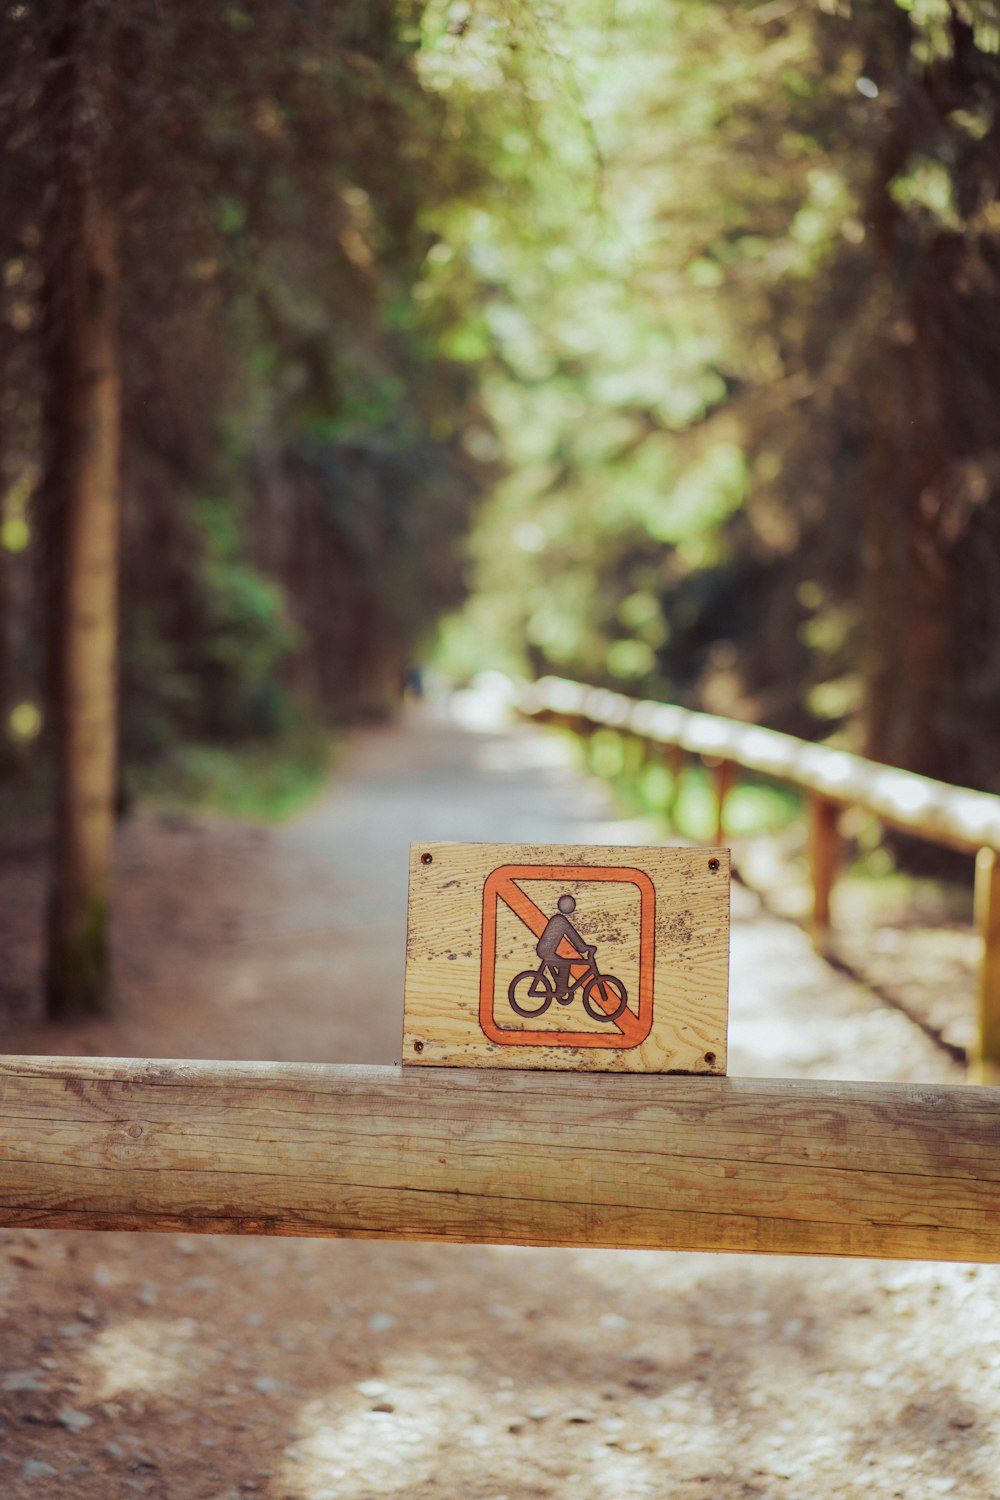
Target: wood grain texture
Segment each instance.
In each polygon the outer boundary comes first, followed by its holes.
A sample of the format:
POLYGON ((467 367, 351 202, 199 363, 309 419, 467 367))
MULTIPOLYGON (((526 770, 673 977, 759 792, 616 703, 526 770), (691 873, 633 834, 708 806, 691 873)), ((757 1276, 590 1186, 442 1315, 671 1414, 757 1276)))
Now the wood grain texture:
MULTIPOLYGON (((616 1071, 725 1073, 728 1014, 729 852, 724 849, 426 843, 411 848, 403 1046, 405 1064, 616 1071), (550 918, 561 921, 557 902, 571 900, 571 931, 595 948, 600 982, 577 950, 571 973, 576 986, 565 1006, 555 998, 551 969, 536 977, 542 963, 535 948, 550 918)), ((558 950, 565 960, 575 956, 573 946, 558 950)))
POLYGON ((16 1057, 0 1061, 0 1225, 376 1237, 438 1241, 852 1255, 994 1262, 1000 1260, 1000 1089, 621 1075, 16 1057))

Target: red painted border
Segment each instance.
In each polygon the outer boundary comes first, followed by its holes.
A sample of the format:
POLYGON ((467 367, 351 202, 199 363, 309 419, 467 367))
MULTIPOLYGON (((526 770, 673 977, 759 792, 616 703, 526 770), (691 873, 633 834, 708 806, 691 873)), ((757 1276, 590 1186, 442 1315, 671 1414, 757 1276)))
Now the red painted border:
POLYGON ((630 867, 504 865, 491 872, 484 883, 480 999, 480 1027, 489 1040, 502 1046, 595 1047, 605 1050, 628 1050, 646 1041, 652 1029, 653 1015, 655 945, 655 887, 647 873, 630 867), (640 894, 640 933, 638 1014, 628 1010, 614 1023, 618 1037, 592 1032, 505 1030, 497 1025, 494 1014, 497 912, 497 901, 506 900, 502 887, 513 885, 522 905, 530 899, 513 884, 518 879, 565 881, 615 881, 636 885, 640 894), (633 1020, 626 1031, 621 1024, 629 1015, 633 1020))

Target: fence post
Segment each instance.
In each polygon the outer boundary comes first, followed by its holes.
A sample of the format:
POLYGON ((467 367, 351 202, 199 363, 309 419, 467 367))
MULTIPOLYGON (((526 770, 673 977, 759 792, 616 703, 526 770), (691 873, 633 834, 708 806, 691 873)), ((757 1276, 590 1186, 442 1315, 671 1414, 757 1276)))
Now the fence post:
POLYGON ((671 780, 670 792, 665 812, 668 823, 672 831, 677 832, 677 815, 680 797, 681 782, 687 759, 686 752, 679 744, 671 744, 668 753, 668 768, 671 780))
POLYGON ((811 794, 809 801, 809 860, 813 894, 812 917, 812 935, 814 944, 821 953, 829 947, 831 921, 831 897, 840 861, 841 843, 839 831, 840 804, 818 794, 811 794))
POLYGON ((578 738, 583 764, 583 770, 590 771, 590 725, 583 715, 577 714, 560 715, 557 721, 561 727, 568 730, 578 738))
POLYGON ((649 750, 649 743, 642 735, 628 734, 625 738, 625 749, 626 765, 630 775, 638 781, 647 762, 649 750))
POLYGON ((715 842, 718 847, 725 843, 724 819, 726 802, 735 778, 735 765, 731 760, 720 759, 712 766, 716 801, 716 819, 715 842))
POLYGON ((992 848, 983 848, 977 853, 975 879, 975 922, 982 944, 978 990, 978 1034, 974 1073, 977 1082, 986 1083, 1000 1078, 1000 871, 997 851, 992 848))

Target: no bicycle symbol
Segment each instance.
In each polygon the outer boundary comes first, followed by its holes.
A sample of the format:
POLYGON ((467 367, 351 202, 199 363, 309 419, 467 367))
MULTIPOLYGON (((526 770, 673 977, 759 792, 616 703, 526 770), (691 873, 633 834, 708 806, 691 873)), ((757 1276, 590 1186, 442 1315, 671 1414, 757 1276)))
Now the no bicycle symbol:
POLYGON ((637 1072, 723 1073, 725 1069, 728 975, 729 855, 726 849, 435 842, 411 847, 402 1059, 406 1065, 637 1072))
POLYGON ((503 1046, 633 1048, 649 1037, 653 1019, 656 895, 652 881, 642 870, 627 867, 506 865, 492 871, 484 885, 479 1020, 484 1035, 503 1046), (615 964, 624 958, 629 975, 601 970, 597 943, 589 940, 602 934, 612 938, 615 964), (533 955, 536 964, 511 973, 511 965, 533 955), (549 1025, 524 1025, 544 1017, 549 1025), (553 1020, 553 1008, 567 1011, 553 1020))

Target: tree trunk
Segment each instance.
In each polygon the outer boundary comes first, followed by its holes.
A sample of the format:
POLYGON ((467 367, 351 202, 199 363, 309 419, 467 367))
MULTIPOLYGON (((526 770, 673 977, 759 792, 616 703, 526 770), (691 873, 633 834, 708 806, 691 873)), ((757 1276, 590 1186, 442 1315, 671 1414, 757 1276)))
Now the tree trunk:
POLYGON ((116 774, 118 562, 120 510, 120 379, 114 303, 117 283, 115 223, 99 170, 70 156, 61 170, 46 299, 48 324, 47 485, 50 540, 50 631, 56 781, 54 860, 48 947, 47 996, 50 1017, 104 1013, 110 1004, 108 920, 116 774))
POLYGON ((898 584, 895 540, 898 527, 898 455, 895 445, 896 436, 894 378, 898 376, 898 362, 883 335, 873 357, 874 376, 870 401, 869 460, 867 467, 868 488, 864 500, 860 557, 862 620, 861 662, 864 697, 864 754, 875 761, 889 761, 892 755, 897 659, 896 615, 898 584))
POLYGON ((898 212, 888 187, 903 157, 898 139, 890 138, 879 155, 865 208, 875 285, 871 314, 876 322, 870 358, 870 389, 866 394, 869 416, 867 483, 862 516, 860 593, 862 610, 861 666, 864 691, 864 754, 875 761, 892 760, 897 694, 899 559, 897 544, 899 525, 900 416, 897 391, 902 361, 893 341, 892 326, 898 311, 893 290, 898 212))
POLYGON ((13 749, 11 741, 9 718, 11 708, 9 635, 10 625, 10 593, 8 581, 8 561, 1 544, 0 546, 0 777, 8 770, 13 760, 13 749))
MULTIPOLYGON (((14 760, 14 754, 9 717, 13 705, 12 680, 12 619, 13 615, 10 558, 3 539, 2 530, 4 520, 3 495, 10 481, 6 460, 5 432, 0 425, 0 778, 8 772, 14 760)), ((9 374, 6 361, 0 353, 0 385, 7 391, 9 374)), ((0 287, 0 327, 7 324, 5 298, 0 287)))
POLYGON ((907 769, 939 779, 953 779, 943 723, 954 675, 952 630, 954 617, 953 542, 948 535, 952 498, 949 494, 949 441, 941 382, 943 361, 940 339, 947 320, 940 307, 948 273, 944 259, 926 251, 927 260, 913 293, 913 341, 910 347, 912 432, 907 504, 908 579, 905 593, 902 674, 906 692, 904 733, 898 761, 907 769))

